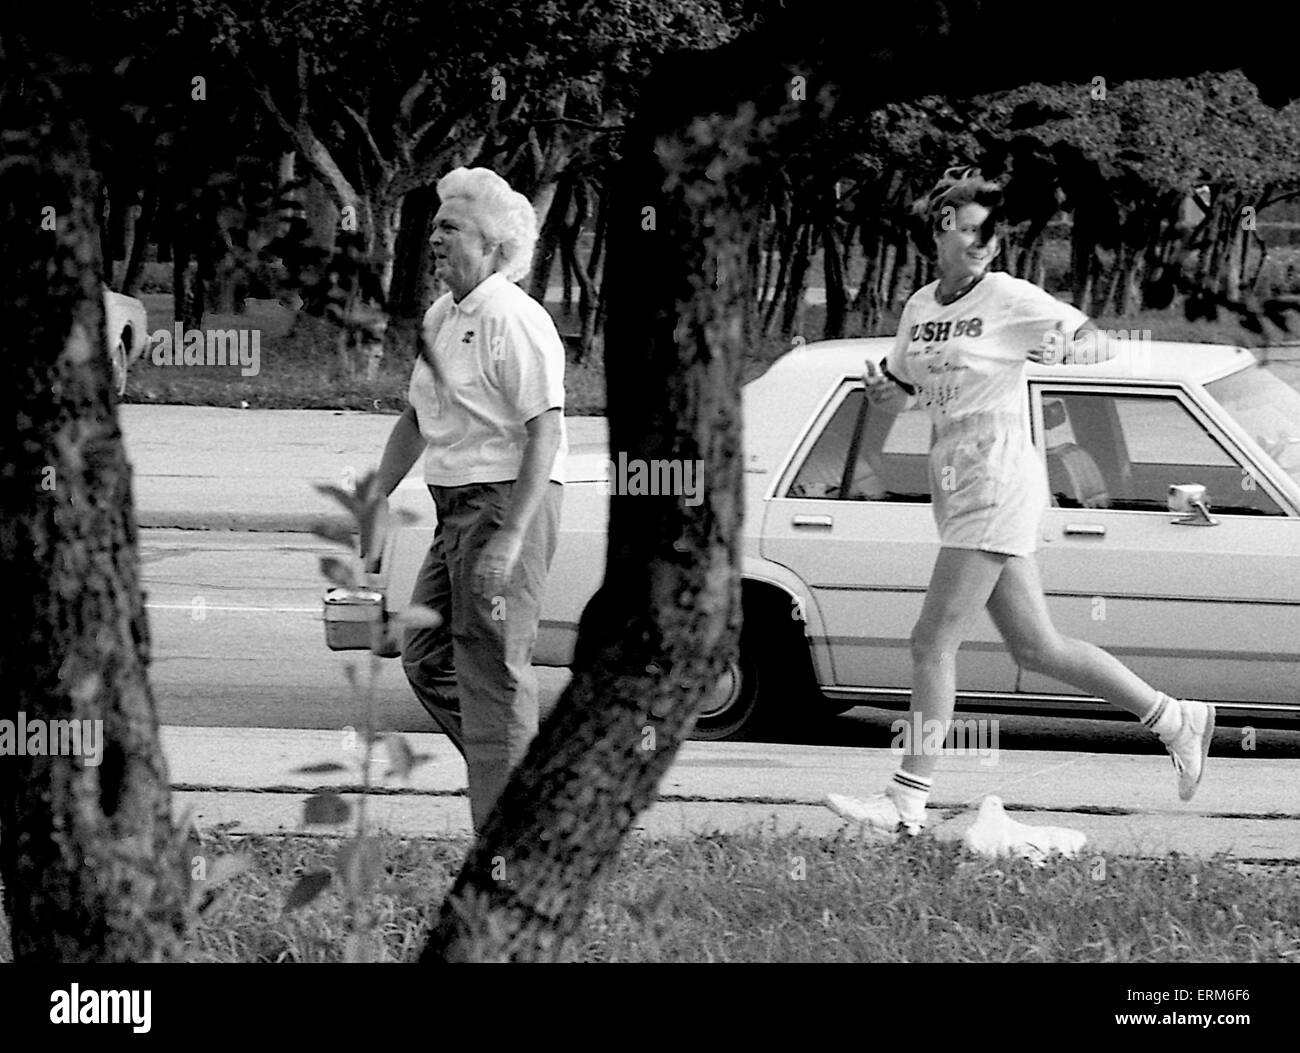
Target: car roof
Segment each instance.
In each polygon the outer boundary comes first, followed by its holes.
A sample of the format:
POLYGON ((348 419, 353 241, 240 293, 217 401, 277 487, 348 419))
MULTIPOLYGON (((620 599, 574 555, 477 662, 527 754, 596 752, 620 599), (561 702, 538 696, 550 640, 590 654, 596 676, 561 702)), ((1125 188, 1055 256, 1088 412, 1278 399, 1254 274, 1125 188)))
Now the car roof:
MULTIPOLYGON (((747 462, 752 467, 772 465, 839 380, 846 376, 861 376, 866 358, 878 361, 886 355, 894 342, 892 336, 821 341, 799 345, 775 361, 768 370, 746 386, 744 396, 747 462)), ((1028 362, 1026 373, 1029 378, 1067 382, 1142 381, 1205 384, 1251 365, 1256 359, 1249 350, 1237 346, 1141 340, 1140 331, 1130 330, 1134 339, 1122 341, 1119 355, 1105 363, 1076 366, 1048 366, 1028 362)))

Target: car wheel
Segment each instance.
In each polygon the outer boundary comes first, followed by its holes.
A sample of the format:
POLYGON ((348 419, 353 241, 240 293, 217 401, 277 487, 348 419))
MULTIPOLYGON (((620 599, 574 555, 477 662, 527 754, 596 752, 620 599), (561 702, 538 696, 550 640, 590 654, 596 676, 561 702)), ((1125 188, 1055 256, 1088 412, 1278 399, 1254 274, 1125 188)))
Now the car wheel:
POLYGON ((752 655, 745 655, 743 641, 740 661, 730 663, 720 679, 713 695, 703 705, 698 713, 692 737, 697 740, 714 741, 736 737, 757 721, 759 703, 762 698, 761 692, 760 671, 752 655))
POLYGON ((122 336, 118 341, 111 354, 112 370, 114 382, 117 388, 117 393, 120 398, 124 394, 126 388, 128 361, 128 350, 126 337, 122 336))
POLYGON ((797 649, 805 646, 802 635, 789 630, 783 638, 772 630, 770 620, 756 611, 747 611, 741 635, 738 659, 725 670, 714 693, 698 713, 692 738, 707 741, 745 738, 783 722, 794 722, 799 716, 802 689, 807 687, 796 672, 801 666, 797 649))

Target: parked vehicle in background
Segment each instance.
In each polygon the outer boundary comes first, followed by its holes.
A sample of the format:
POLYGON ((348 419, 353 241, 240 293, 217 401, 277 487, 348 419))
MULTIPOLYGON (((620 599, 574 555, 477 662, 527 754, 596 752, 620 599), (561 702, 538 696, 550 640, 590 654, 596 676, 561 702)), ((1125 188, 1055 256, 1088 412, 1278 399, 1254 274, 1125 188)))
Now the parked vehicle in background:
POLYGON ((124 395, 130 364, 143 356, 149 345, 149 333, 146 310, 141 300, 113 291, 104 285, 103 292, 107 341, 118 396, 124 395))
MULTIPOLYGON (((1223 718, 1300 720, 1300 357, 1266 361, 1239 347, 1136 341, 1107 363, 1075 366, 1029 365, 1026 412, 1048 472, 1052 501, 1044 513, 1038 562, 1053 620, 1061 632, 1089 640, 1115 654, 1139 675, 1178 696, 1216 702, 1223 718)), ((924 598, 939 545, 929 506, 930 421, 923 410, 883 415, 864 398, 862 364, 882 358, 891 340, 861 339, 808 344, 791 351, 745 388, 744 626, 739 657, 697 722, 697 738, 741 736, 762 726, 864 704, 905 708, 911 692, 910 634, 924 598), (863 435, 872 427, 886 431, 869 464, 863 435)), ((558 547, 548 580, 535 661, 540 665, 570 664, 580 615, 602 579, 607 515, 607 450, 571 456, 558 547)), ((961 650, 959 707, 1111 714, 1111 706, 1016 666, 987 617, 961 650)), ((403 528, 389 537, 379 578, 392 609, 403 609, 431 538, 430 528, 403 528)))

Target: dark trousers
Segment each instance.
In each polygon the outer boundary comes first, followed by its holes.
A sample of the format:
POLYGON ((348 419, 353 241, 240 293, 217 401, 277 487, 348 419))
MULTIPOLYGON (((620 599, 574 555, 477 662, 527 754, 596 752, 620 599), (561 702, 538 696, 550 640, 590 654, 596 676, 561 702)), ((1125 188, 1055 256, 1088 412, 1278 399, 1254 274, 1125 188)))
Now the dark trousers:
POLYGON ((472 573, 481 550, 505 518, 515 483, 503 482, 451 487, 430 487, 439 519, 431 547, 418 575, 410 602, 434 609, 444 619, 440 627, 408 629, 403 638, 402 665, 417 698, 467 761, 472 821, 480 830, 515 766, 521 761, 538 727, 537 687, 531 664, 546 576, 556 546, 563 491, 561 484, 550 482, 541 505, 526 532, 519 564, 501 595, 484 598, 473 593, 472 573))

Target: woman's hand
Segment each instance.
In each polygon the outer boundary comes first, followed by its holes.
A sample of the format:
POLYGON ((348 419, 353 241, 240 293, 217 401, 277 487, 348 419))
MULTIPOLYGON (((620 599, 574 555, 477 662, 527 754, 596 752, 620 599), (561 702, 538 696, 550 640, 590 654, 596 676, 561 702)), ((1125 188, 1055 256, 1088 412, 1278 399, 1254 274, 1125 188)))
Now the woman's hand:
POLYGON ((892 380, 884 375, 875 361, 868 359, 865 363, 865 369, 863 380, 867 396, 872 404, 893 412, 900 410, 907 400, 906 393, 892 380))
POLYGON ((1064 332, 1064 322, 1058 321, 1054 329, 1046 333, 1041 344, 1037 347, 1029 350, 1026 354, 1027 360, 1040 364, 1051 365, 1066 364, 1069 341, 1064 332))
POLYGON ((1072 339, 1064 334, 1064 322, 1058 322, 1053 330, 1046 334, 1040 346, 1027 352, 1026 357, 1033 362, 1049 365, 1089 365, 1109 361, 1116 353, 1104 333, 1098 330, 1093 322, 1087 321, 1077 330, 1072 339))
POLYGON ((472 586, 475 593, 487 600, 506 593, 522 554, 523 534, 512 530, 499 528, 483 546, 472 572, 472 586))

